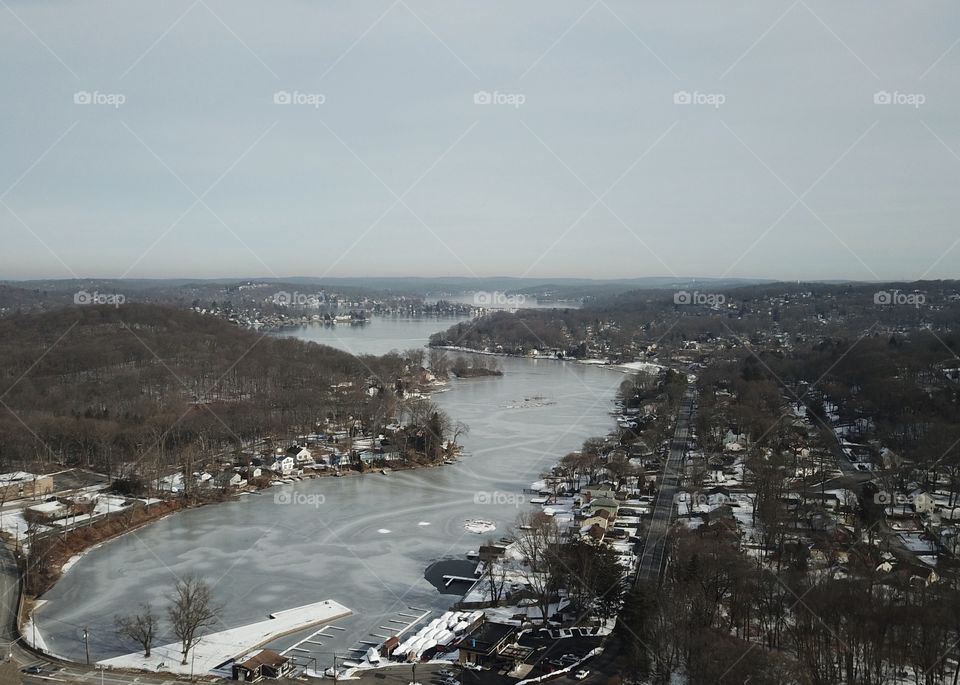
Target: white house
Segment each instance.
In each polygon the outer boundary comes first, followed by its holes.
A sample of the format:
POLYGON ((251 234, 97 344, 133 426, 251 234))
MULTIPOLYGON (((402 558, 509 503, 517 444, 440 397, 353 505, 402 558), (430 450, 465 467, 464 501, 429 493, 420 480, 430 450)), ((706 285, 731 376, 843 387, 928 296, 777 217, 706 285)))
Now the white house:
POLYGON ((289 475, 293 472, 295 464, 295 459, 291 456, 287 455, 285 456, 276 456, 269 467, 274 473, 285 475, 289 475))
POLYGON ((286 450, 286 454, 294 459, 296 464, 299 465, 313 463, 314 460, 311 452, 305 447, 301 447, 298 445, 294 445, 286 450))

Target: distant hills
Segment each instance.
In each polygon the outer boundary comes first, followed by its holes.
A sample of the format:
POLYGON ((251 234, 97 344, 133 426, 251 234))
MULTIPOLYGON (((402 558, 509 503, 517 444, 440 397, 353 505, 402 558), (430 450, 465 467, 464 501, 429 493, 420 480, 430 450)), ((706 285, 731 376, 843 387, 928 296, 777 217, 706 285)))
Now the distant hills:
POLYGON ((376 297, 385 295, 440 298, 478 291, 517 293, 539 298, 543 302, 583 301, 620 295, 634 291, 655 290, 727 290, 749 287, 806 286, 819 287, 840 285, 863 286, 897 285, 903 288, 915 288, 944 282, 885 283, 845 280, 795 281, 779 281, 772 279, 673 277, 660 276, 606 279, 584 278, 482 277, 327 277, 294 276, 285 278, 149 279, 43 279, 0 282, 0 306, 9 306, 24 298, 31 300, 40 299, 52 304, 81 290, 123 294, 138 301, 176 303, 223 298, 241 291, 256 293, 272 288, 279 290, 332 290, 347 296, 376 297))
POLYGON ((708 284, 720 287, 730 287, 777 282, 769 279, 670 277, 642 277, 623 279, 501 277, 327 277, 293 276, 284 278, 146 279, 43 279, 12 281, 0 281, 3 285, 30 290, 59 291, 83 288, 142 290, 179 288, 195 286, 225 286, 252 283, 322 287, 341 287, 418 294, 460 293, 481 290, 492 290, 517 292, 527 290, 564 289, 586 289, 619 290, 684 287, 699 284, 708 284))

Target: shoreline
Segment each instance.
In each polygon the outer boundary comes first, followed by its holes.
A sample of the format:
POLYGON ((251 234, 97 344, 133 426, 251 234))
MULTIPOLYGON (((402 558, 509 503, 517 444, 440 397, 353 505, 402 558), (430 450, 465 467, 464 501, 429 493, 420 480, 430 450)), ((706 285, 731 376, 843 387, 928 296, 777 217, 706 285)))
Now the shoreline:
MULTIPOLYGON (((324 470, 313 470, 308 474, 273 479, 267 486, 246 489, 231 493, 222 498, 213 500, 203 500, 185 504, 177 497, 160 500, 167 503, 177 503, 177 507, 156 517, 140 522, 81 549, 73 554, 56 567, 57 576, 53 583, 40 594, 32 598, 35 603, 54 587, 63 577, 83 556, 97 548, 141 527, 146 526, 183 511, 229 502, 238 501, 245 496, 262 493, 275 487, 289 485, 308 480, 339 477, 349 477, 407 471, 438 467, 456 463, 464 454, 462 446, 454 444, 448 455, 436 462, 428 463, 405 462, 400 464, 385 463, 379 466, 375 465, 366 466, 363 470, 331 468, 324 470)), ((435 393, 449 392, 452 388, 449 379, 435 381, 427 387, 418 388, 415 393, 428 397, 435 393)), ((5 539, 2 544, 10 544, 5 539)))
MULTIPOLYGON (((196 509, 239 501, 248 496, 263 493, 278 487, 293 485, 299 482, 338 477, 354 477, 370 475, 384 475, 393 472, 402 472, 446 466, 456 462, 464 453, 458 445, 458 450, 453 454, 436 463, 369 466, 363 471, 353 469, 343 470, 330 469, 326 472, 320 472, 288 478, 288 483, 278 479, 263 487, 243 490, 231 493, 227 496, 220 499, 199 501, 191 504, 184 504, 155 518, 145 520, 114 534, 76 552, 64 561, 58 569, 59 573, 56 581, 40 595, 33 599, 37 600, 45 594, 86 554, 135 530, 161 521, 177 514, 196 509)), ((180 502, 176 497, 164 502, 180 502)))
MULTIPOLYGON (((277 485, 290 485, 317 478, 338 477, 335 469, 328 469, 289 479, 277 479, 265 487, 231 494, 231 496, 217 501, 205 501, 181 507, 164 515, 141 524, 137 527, 144 526, 185 510, 230 501, 238 501, 243 495, 260 494, 277 485)), ((401 466, 386 463, 381 466, 369 466, 362 472, 351 469, 340 472, 341 476, 367 475, 385 471, 403 471, 449 465, 450 460, 458 461, 468 454, 463 446, 458 446, 457 452, 444 459, 428 463, 406 463, 401 466)), ((118 533, 70 556, 63 565, 55 583, 45 590, 42 597, 91 551, 135 529, 131 528, 118 533)), ((418 391, 425 396, 450 391, 463 380, 451 378, 443 381, 437 381, 426 388, 422 388, 418 391)), ((591 366, 606 366, 621 372, 627 372, 631 369, 620 368, 604 360, 590 361, 563 359, 556 359, 556 361, 573 361, 591 366)), ((547 359, 552 357, 534 357, 493 353, 462 349, 459 351, 487 354, 493 356, 509 356, 521 359, 547 359)), ((37 605, 31 608, 28 621, 32 621, 34 611, 47 601, 36 597, 37 605)), ((431 561, 424 566, 424 574, 429 570, 431 561)), ((517 489, 526 487, 526 483, 517 483, 517 489)), ((31 622, 25 622, 25 626, 30 627, 31 622)), ((41 629, 37 625, 38 635, 41 629)), ((43 645, 43 640, 37 640, 43 645)))
POLYGON ((494 352, 461 346, 443 345, 428 345, 428 349, 434 349, 461 352, 467 354, 473 354, 496 357, 534 361, 547 361, 566 362, 599 368, 604 368, 623 373, 632 373, 642 371, 646 368, 655 369, 667 368, 665 364, 655 361, 642 361, 626 362, 619 364, 613 363, 609 360, 595 359, 561 358, 555 356, 539 355, 527 355, 504 352, 494 352))
POLYGON ((475 314, 451 312, 442 314, 373 314, 363 319, 357 319, 349 321, 341 321, 317 319, 308 319, 296 321, 287 319, 282 322, 264 322, 257 326, 241 324, 248 328, 261 332, 274 334, 285 333, 292 329, 308 326, 316 326, 334 328, 348 328, 356 326, 364 327, 376 319, 385 319, 417 321, 427 319, 434 319, 438 321, 450 319, 473 319, 475 314))
MULTIPOLYGON (((22 610, 16 618, 16 630, 23 642, 33 650, 54 659, 68 663, 82 665, 81 661, 60 655, 49 649, 42 630, 35 617, 35 612, 50 601, 44 598, 82 558, 97 549, 117 540, 139 529, 188 511, 234 502, 242 502, 251 495, 264 493, 275 488, 293 485, 300 481, 295 480, 288 483, 276 482, 262 488, 235 493, 230 497, 214 501, 204 501, 180 507, 126 529, 97 542, 70 556, 57 570, 57 576, 53 583, 38 596, 31 596, 22 591, 22 610)), ((353 476, 379 475, 381 470, 372 468, 366 472, 352 471, 347 472, 353 476)), ((150 672, 135 667, 112 665, 108 668, 133 672, 150 672)), ((99 660, 98 664, 123 659, 128 654, 99 660)), ((310 480, 334 476, 333 474, 317 475, 304 477, 300 480, 310 480)), ((423 466, 392 470, 413 470, 423 466)), ((246 626, 236 626, 233 630, 239 630, 246 626)), ((447 464, 441 463, 428 466, 442 466, 447 464)))

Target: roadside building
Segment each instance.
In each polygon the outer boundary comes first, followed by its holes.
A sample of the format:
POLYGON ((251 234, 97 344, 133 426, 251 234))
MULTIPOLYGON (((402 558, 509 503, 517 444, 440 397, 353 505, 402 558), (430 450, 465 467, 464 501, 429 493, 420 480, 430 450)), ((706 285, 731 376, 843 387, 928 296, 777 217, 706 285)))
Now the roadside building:
POLYGON ((580 492, 583 500, 583 504, 589 504, 594 500, 599 498, 606 499, 615 500, 616 494, 613 489, 605 486, 593 486, 582 488, 580 492))
POLYGON ((511 625, 484 621, 476 626, 472 631, 466 634, 457 647, 459 652, 459 660, 461 664, 474 664, 487 667, 498 665, 507 660, 512 661, 512 658, 503 656, 508 647, 513 644, 518 628, 511 625))
POLYGON ((599 528, 604 531, 608 528, 609 520, 606 516, 591 516, 584 519, 581 523, 581 531, 586 531, 594 527, 599 528))
POLYGON ((393 655, 397 648, 401 643, 399 636, 390 636, 384 643, 381 651, 384 655, 389 656, 393 655))
POLYGON ((587 508, 592 512, 596 512, 601 509, 604 509, 615 514, 619 509, 620 504, 615 498, 598 497, 593 499, 592 499, 587 508))
POLYGON ((235 662, 232 667, 232 679, 247 682, 255 682, 265 678, 277 679, 286 675, 292 669, 289 659, 270 649, 263 649, 251 655, 241 662, 235 662))
POLYGON ((21 471, 0 474, 0 497, 5 501, 27 497, 36 497, 52 493, 54 489, 52 476, 35 474, 21 471))

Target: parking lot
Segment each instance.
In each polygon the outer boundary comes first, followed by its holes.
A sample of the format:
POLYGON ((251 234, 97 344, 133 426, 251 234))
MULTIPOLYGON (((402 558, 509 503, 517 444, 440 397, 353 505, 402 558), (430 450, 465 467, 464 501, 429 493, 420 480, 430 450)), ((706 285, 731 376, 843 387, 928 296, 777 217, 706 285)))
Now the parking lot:
MULTIPOLYGON (((528 662, 533 664, 533 668, 525 677, 532 678, 548 674, 568 667, 581 660, 590 652, 601 644, 602 638, 594 635, 582 634, 578 631, 573 631, 570 636, 558 639, 546 631, 537 631, 524 635, 519 644, 535 649, 534 654, 528 662)), ((568 677, 572 678, 574 674, 582 669, 589 669, 589 660, 585 665, 574 668, 568 677)))

